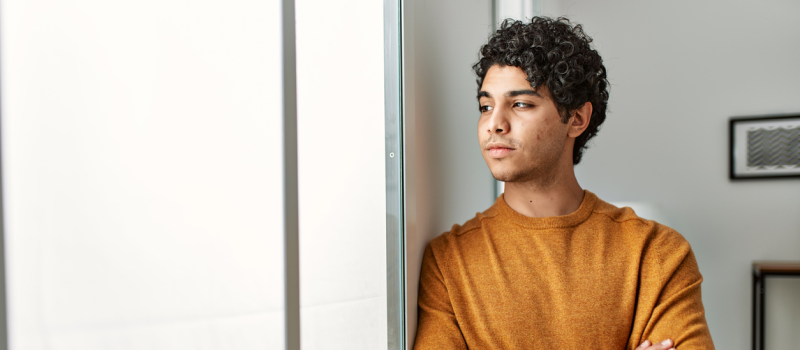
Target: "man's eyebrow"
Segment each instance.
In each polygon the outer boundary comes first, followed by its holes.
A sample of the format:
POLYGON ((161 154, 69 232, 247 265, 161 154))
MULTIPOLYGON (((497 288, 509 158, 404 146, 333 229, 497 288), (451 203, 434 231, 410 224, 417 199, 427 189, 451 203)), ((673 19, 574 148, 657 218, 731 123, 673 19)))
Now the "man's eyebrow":
POLYGON ((510 91, 505 94, 508 97, 514 97, 522 95, 533 95, 541 98, 542 97, 539 93, 534 90, 527 89, 525 90, 518 90, 510 91))
MULTIPOLYGON (((528 89, 524 89, 526 90, 515 90, 505 93, 505 96, 510 97, 514 97, 522 95, 531 95, 536 96, 542 98, 542 95, 537 92, 534 90, 528 89)), ((492 98, 492 95, 486 91, 480 91, 477 96, 478 100, 482 97, 492 98)))

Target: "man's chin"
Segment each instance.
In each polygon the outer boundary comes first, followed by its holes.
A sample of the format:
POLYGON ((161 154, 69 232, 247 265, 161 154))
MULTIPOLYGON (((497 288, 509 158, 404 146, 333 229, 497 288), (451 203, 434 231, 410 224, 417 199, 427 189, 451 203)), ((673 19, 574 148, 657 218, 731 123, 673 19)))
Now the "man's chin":
POLYGON ((492 171, 492 176, 497 180, 503 182, 514 182, 518 181, 521 177, 519 173, 517 173, 509 171, 492 171))

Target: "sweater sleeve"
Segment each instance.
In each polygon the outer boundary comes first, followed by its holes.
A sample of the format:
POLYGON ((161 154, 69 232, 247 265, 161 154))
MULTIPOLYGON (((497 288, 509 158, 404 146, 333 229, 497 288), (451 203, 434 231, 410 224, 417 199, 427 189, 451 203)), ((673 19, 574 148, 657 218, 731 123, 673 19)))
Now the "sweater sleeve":
POLYGON ((418 303, 419 308, 418 326, 414 349, 418 350, 437 349, 467 349, 465 341, 457 322, 444 280, 443 275, 438 265, 430 244, 426 247, 423 257, 420 280, 418 303))
POLYGON ((669 228, 657 243, 657 250, 661 264, 661 290, 643 335, 643 339, 648 339, 652 342, 660 342, 666 339, 673 339, 674 347, 680 350, 692 350, 696 349, 713 350, 714 347, 705 317, 701 296, 701 283, 703 279, 701 275, 694 255, 688 242, 679 234, 669 228))

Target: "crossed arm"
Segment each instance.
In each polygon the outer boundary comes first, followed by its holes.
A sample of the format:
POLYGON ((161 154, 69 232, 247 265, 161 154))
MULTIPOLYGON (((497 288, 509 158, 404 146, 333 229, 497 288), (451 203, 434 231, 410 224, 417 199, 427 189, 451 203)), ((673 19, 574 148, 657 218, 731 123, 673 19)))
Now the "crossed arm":
POLYGON ((661 270, 660 292, 650 314, 641 315, 641 320, 636 320, 631 335, 632 346, 640 341, 643 343, 637 349, 669 349, 673 347, 683 350, 703 349, 714 350, 714 345, 707 324, 701 294, 701 284, 703 280, 694 255, 689 245, 682 236, 669 229, 671 233, 662 235, 656 244, 661 247, 668 247, 668 249, 655 249, 658 254, 658 266, 661 270), (670 344, 653 343, 658 341, 669 342, 670 344), (637 339, 636 334, 642 334, 637 339))

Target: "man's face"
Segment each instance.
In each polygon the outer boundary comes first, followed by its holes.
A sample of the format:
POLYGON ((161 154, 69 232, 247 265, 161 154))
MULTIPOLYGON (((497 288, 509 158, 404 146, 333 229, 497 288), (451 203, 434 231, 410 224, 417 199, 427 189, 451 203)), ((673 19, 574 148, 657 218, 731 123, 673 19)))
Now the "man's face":
MULTIPOLYGON (((548 176, 554 172, 560 160, 562 161, 568 146, 568 125, 563 122, 546 86, 540 86, 536 91, 531 87, 526 74, 518 67, 493 65, 488 71, 485 77, 478 96, 481 113, 478 125, 478 135, 483 156, 493 175, 498 180, 508 182, 517 182, 528 181, 548 176)), ((571 165, 571 150, 568 158, 571 165)))

